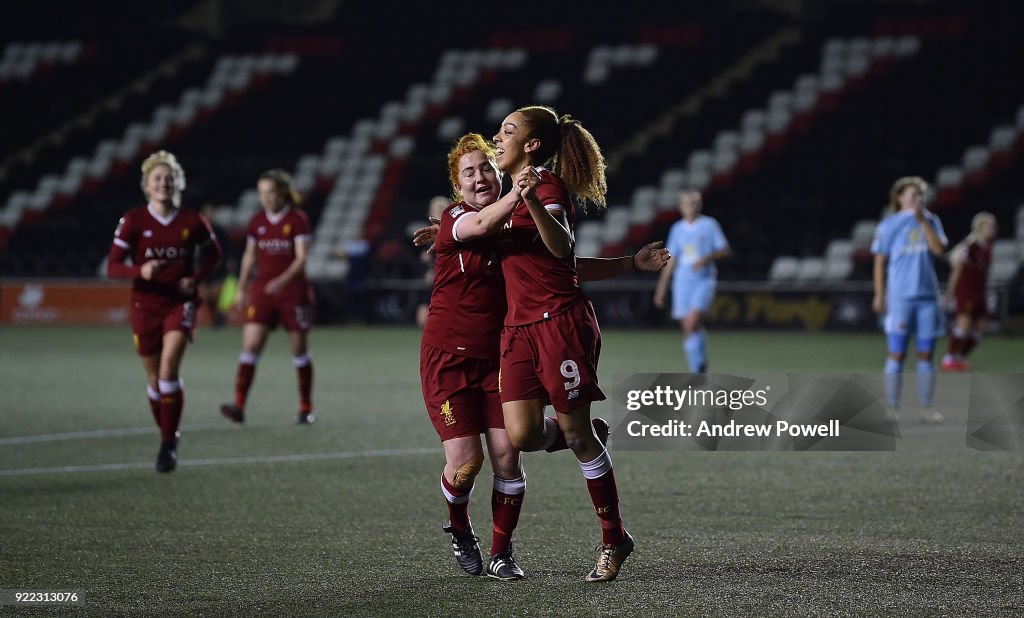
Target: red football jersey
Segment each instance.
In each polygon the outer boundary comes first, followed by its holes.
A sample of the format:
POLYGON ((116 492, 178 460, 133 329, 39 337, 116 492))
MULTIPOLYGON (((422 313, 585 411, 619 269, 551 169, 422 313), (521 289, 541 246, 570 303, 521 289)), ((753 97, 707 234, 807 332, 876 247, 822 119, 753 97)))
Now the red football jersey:
MULTIPOLYGON (((283 273, 295 259, 295 243, 308 243, 311 239, 309 219, 303 210, 287 207, 274 216, 262 210, 251 219, 247 231, 247 242, 256 244, 256 269, 254 289, 260 293, 267 282, 283 273)), ((293 296, 304 294, 309 284, 304 271, 291 279, 280 294, 293 296)))
POLYGON ((992 246, 975 240, 966 246, 961 254, 954 258, 963 262, 963 268, 960 275, 955 292, 958 297, 965 297, 984 298, 988 273, 992 255, 992 246))
POLYGON ((465 203, 457 203, 450 206, 442 215, 434 247, 436 253, 435 276, 427 321, 424 330, 422 341, 431 346, 456 355, 485 359, 498 359, 500 334, 506 313, 505 286, 493 238, 483 238, 461 243, 455 239, 453 231, 456 221, 467 214, 479 210, 465 203))
MULTIPOLYGON (((512 326, 534 323, 567 310, 583 297, 573 254, 561 259, 554 257, 544 244, 526 204, 519 203, 503 229, 502 236, 505 241, 501 244, 502 266, 506 283, 508 311, 505 323, 512 326)), ((571 235, 574 229, 575 207, 563 182, 558 176, 543 168, 538 168, 541 180, 535 191, 536 199, 551 211, 560 207, 564 211, 571 235)))
POLYGON ((150 260, 160 260, 165 263, 152 280, 145 280, 138 276, 133 279, 133 297, 151 295, 177 299, 182 297, 177 286, 179 279, 196 275, 197 262, 201 249, 210 242, 217 242, 207 219, 196 212, 178 209, 165 218, 158 216, 148 205, 129 212, 121 218, 115 231, 113 243, 131 256, 134 265, 139 266, 150 260))

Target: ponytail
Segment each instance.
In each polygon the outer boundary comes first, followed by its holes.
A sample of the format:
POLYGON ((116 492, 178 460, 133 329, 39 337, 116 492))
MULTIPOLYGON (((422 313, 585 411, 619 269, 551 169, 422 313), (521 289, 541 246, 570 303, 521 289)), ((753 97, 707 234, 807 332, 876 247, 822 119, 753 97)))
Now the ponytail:
POLYGON ((543 106, 529 106, 516 110, 524 116, 530 137, 538 139, 541 145, 535 153, 535 160, 550 167, 553 172, 561 178, 570 192, 579 199, 585 211, 585 202, 590 201, 600 209, 606 208, 607 183, 605 174, 606 166, 604 157, 593 135, 577 120, 568 115, 558 116, 552 108, 543 106))

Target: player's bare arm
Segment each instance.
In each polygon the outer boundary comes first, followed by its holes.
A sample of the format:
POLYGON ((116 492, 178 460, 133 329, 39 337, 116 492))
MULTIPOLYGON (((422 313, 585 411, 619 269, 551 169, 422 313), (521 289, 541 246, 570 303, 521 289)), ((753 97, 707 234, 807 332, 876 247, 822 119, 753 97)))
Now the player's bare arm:
POLYGON ((941 256, 946 250, 947 246, 939 237, 935 229, 927 219, 924 208, 920 206, 914 209, 914 217, 923 229, 928 249, 934 256, 941 256))
POLYGON ((247 304, 247 292, 248 286, 256 260, 256 243, 252 241, 248 241, 241 260, 236 306, 243 309, 247 304))
POLYGON ((873 310, 878 314, 883 314, 885 310, 885 273, 887 261, 886 255, 876 254, 874 260, 873 274, 874 294, 872 305, 873 310))
POLYGON ((660 309, 664 308, 667 294, 668 286, 678 262, 674 256, 669 255, 665 267, 661 269, 654 296, 654 303, 655 307, 660 309))
POLYGON ((486 206, 478 212, 468 212, 458 220, 458 241, 463 242, 497 233, 508 220, 516 206, 521 201, 519 186, 514 186, 510 192, 497 201, 486 206))
POLYGON ((713 252, 701 257, 693 264, 692 268, 694 272, 697 272, 706 266, 709 262, 718 261, 730 257, 732 254, 731 246, 727 245, 719 250, 713 252))
POLYGON ((954 255, 951 261, 952 267, 944 297, 945 304, 949 305, 953 303, 956 288, 964 268, 965 261, 962 255, 954 255))
POLYGON ((543 242, 550 252, 557 258, 564 258, 570 255, 572 250, 572 237, 565 214, 563 209, 548 210, 536 199, 535 191, 540 182, 540 174, 533 168, 528 166, 519 173, 514 184, 521 188, 523 201, 526 203, 543 242))
POLYGON ((577 257, 576 264, 576 269, 581 281, 595 281, 615 277, 634 272, 658 272, 669 262, 670 256, 668 250, 663 247, 663 242, 657 241, 645 246, 633 255, 611 258, 577 257))

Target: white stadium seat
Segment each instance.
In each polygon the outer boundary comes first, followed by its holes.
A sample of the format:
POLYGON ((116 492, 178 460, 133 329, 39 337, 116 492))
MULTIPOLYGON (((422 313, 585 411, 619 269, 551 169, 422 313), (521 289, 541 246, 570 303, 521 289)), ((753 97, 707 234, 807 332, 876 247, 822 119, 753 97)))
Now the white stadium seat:
POLYGON ((778 256, 773 262, 769 275, 770 281, 786 281, 795 279, 797 275, 799 267, 799 262, 798 258, 790 256, 778 256))

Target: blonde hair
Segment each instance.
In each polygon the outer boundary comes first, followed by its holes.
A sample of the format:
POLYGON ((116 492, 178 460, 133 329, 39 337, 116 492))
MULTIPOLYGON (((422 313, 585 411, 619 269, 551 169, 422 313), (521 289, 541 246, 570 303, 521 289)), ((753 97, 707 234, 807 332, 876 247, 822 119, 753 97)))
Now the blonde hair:
POLYGON ((448 153, 447 160, 449 171, 449 178, 452 190, 452 202, 460 202, 464 199, 460 189, 458 178, 459 172, 458 167, 459 161, 462 157, 475 151, 481 151, 494 168, 500 180, 501 173, 496 166, 496 148, 480 134, 476 133, 468 133, 457 140, 448 153))
POLYGON ((892 186, 890 193, 889 209, 894 213, 900 210, 898 199, 905 189, 909 187, 915 187, 925 196, 928 190, 928 184, 921 176, 905 176, 897 179, 892 186))
POLYGON ((525 118, 525 124, 529 129, 529 137, 539 139, 541 146, 532 156, 536 162, 550 167, 552 171, 562 179, 568 189, 579 199, 585 211, 585 201, 593 202, 600 210, 606 208, 607 183, 605 174, 606 166, 605 159, 593 135, 577 120, 568 115, 558 116, 553 108, 545 106, 527 106, 515 110, 525 118))
POLYGON ((428 217, 434 217, 439 218, 445 209, 450 205, 451 201, 449 197, 437 195, 431 198, 428 204, 428 217))
POLYGON ((967 247, 979 239, 981 226, 987 222, 994 226, 997 225, 995 216, 991 213, 986 211, 978 212, 972 219, 971 224, 971 232, 949 252, 948 258, 952 264, 958 261, 966 254, 967 247))
POLYGON ((703 206, 703 199, 702 192, 696 188, 688 187, 682 189, 679 193, 679 200, 686 196, 693 196, 695 200, 699 206, 703 206))
POLYGON ((186 181, 184 169, 173 154, 164 150, 160 150, 146 157, 141 166, 142 175, 140 185, 148 200, 149 196, 146 190, 146 183, 149 173, 157 167, 161 165, 167 166, 171 171, 174 182, 174 192, 172 196, 172 201, 176 207, 179 207, 181 202, 181 193, 186 189, 186 181))
POLYGON ((292 206, 299 207, 303 199, 300 194, 295 188, 291 175, 280 167, 265 171, 261 174, 258 180, 268 180, 273 182, 278 192, 284 196, 286 201, 292 206))

